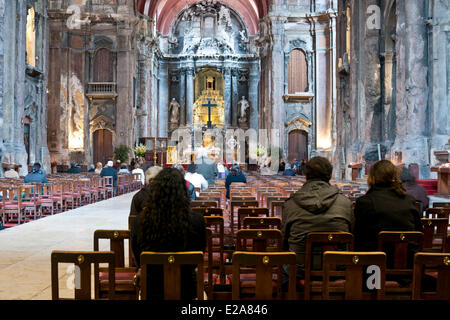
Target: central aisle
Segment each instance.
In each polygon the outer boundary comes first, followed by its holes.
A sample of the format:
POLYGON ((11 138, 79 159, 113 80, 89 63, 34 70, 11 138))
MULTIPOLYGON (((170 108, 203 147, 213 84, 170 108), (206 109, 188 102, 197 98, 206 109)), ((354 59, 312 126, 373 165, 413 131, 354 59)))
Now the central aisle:
MULTIPOLYGON (((0 300, 18 299, 25 300, 35 299, 42 300, 51 299, 51 254, 52 250, 77 251, 93 251, 93 232, 98 229, 128 229, 128 218, 132 196, 136 193, 131 193, 66 212, 34 221, 23 225, 0 231, 0 300)), ((65 273, 68 264, 59 269, 61 296, 66 297, 73 297, 73 290, 69 290, 65 284, 68 277, 65 273)), ((109 246, 106 242, 100 244, 100 250, 107 250, 109 246)))

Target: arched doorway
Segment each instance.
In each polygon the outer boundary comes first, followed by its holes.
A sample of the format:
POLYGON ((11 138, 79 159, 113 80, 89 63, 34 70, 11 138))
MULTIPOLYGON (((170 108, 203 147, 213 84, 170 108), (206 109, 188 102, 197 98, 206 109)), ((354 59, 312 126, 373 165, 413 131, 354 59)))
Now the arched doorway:
POLYGON ((294 130, 290 132, 289 131, 289 135, 288 160, 291 161, 295 159, 301 160, 302 159, 308 160, 308 133, 303 130, 294 130))
POLYGON ((106 129, 100 129, 95 131, 93 135, 94 155, 94 163, 100 162, 104 165, 108 160, 113 159, 113 135, 111 131, 106 129))

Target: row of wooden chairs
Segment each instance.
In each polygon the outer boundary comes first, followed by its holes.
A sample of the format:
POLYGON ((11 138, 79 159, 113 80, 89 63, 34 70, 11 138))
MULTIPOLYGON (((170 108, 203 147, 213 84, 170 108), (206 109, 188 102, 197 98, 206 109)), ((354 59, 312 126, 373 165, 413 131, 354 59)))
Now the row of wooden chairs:
MULTIPOLYGON (((416 253, 413 270, 405 270, 405 260, 396 263, 394 269, 387 268, 387 254, 381 250, 384 244, 393 242, 403 248, 405 243, 420 241, 420 233, 382 232, 379 237, 379 252, 353 252, 353 235, 346 233, 312 233, 308 235, 305 269, 304 298, 309 300, 314 293, 316 298, 327 299, 385 299, 392 292, 386 279, 390 274, 412 276, 412 285, 406 290, 412 299, 450 299, 450 293, 447 289, 450 279, 450 253, 416 253), (314 244, 322 243, 323 255, 322 268, 318 271, 311 268, 314 244), (422 291, 422 278, 431 272, 435 274, 436 285, 434 293, 422 291), (374 286, 365 285, 364 278, 368 266, 375 266, 370 270, 378 272, 374 286), (347 251, 335 251, 337 246, 347 245, 347 251), (312 277, 321 277, 321 281, 312 280, 312 277)), ((121 293, 128 291, 129 297, 138 299, 138 294, 132 284, 119 290, 121 277, 117 275, 128 271, 132 276, 137 268, 123 269, 123 240, 129 236, 126 231, 115 231, 96 231, 95 242, 102 236, 111 238, 111 251, 100 252, 97 245, 94 252, 62 252, 56 251, 52 253, 52 298, 58 300, 58 263, 75 263, 79 271, 75 295, 75 299, 90 299, 91 295, 90 280, 92 263, 94 266, 95 298, 118 299, 121 293), (99 263, 108 263, 108 269, 97 268, 99 263)), ((296 261, 295 254, 290 252, 247 252, 248 246, 239 246, 232 256, 232 299, 244 299, 252 292, 252 298, 261 299, 298 299, 295 267, 296 261), (281 272, 283 265, 289 266, 289 283, 287 293, 283 290, 281 272), (249 280, 242 275, 250 275, 252 280, 249 280)), ((159 264, 164 266, 164 299, 181 299, 179 266, 187 264, 197 266, 198 299, 203 299, 204 279, 204 252, 176 252, 166 253, 144 252, 141 256, 141 270, 140 293, 142 300, 147 297, 146 265, 159 264)), ((269 240, 268 232, 275 234, 277 230, 247 230, 247 239, 269 240)), ((211 268, 212 264, 208 261, 208 297, 213 298, 211 268)), ((207 254, 211 254, 211 236, 209 235, 207 254)), ((257 247, 259 251, 265 248, 257 247)))
MULTIPOLYGON (((111 198, 116 195, 112 177, 101 177, 97 175, 48 175, 48 183, 36 183, 24 184, 22 180, 0 179, 0 189, 1 193, 0 210, 2 222, 5 227, 10 227, 46 216, 51 215, 73 209, 102 200, 111 198)), ((125 175, 119 175, 118 194, 125 192, 130 192, 141 188, 140 177, 133 177, 125 175)))

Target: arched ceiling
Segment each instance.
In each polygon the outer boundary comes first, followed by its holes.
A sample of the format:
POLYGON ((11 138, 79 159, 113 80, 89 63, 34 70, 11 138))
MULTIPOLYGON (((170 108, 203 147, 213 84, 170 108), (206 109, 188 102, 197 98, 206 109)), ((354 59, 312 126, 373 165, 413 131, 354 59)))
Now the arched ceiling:
MULTIPOLYGON (((161 34, 166 35, 169 33, 171 24, 176 17, 185 7, 197 2, 201 0, 137 0, 137 8, 142 14, 146 15, 155 20, 157 29, 161 34)), ((248 27, 248 32, 253 35, 257 34, 259 27, 258 21, 268 13, 268 0, 221 0, 219 1, 226 4, 238 12, 244 19, 248 27)))

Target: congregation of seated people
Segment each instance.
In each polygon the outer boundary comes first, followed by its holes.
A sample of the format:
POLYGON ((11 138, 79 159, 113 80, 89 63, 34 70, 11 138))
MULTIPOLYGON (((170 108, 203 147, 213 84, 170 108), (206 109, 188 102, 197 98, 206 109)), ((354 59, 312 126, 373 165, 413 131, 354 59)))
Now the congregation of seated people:
MULTIPOLYGON (((327 159, 322 157, 315 157, 306 163, 302 160, 302 169, 306 179, 300 189, 291 193, 284 203, 279 228, 282 235, 282 252, 295 252, 295 289, 298 297, 304 297, 305 285, 311 285, 311 280, 324 280, 319 276, 310 277, 311 270, 318 270, 323 264, 323 251, 307 248, 310 244, 310 236, 323 233, 327 235, 330 243, 333 237, 345 236, 346 241, 337 246, 337 251, 349 250, 357 256, 367 254, 385 254, 387 258, 383 270, 394 268, 395 253, 392 247, 381 248, 379 234, 385 232, 398 232, 403 241, 404 236, 423 234, 423 213, 428 206, 427 197, 421 199, 425 207, 419 208, 416 204, 416 199, 410 192, 410 186, 405 179, 411 179, 404 171, 401 177, 400 170, 388 160, 382 160, 371 166, 368 178, 369 189, 366 194, 353 201, 343 194, 339 188, 330 183, 333 167, 327 159), (309 272, 307 278, 309 282, 305 282, 305 271, 309 272)), ((189 200, 194 200, 193 190, 189 190, 189 186, 197 186, 198 194, 203 195, 225 189, 224 212, 228 212, 233 201, 233 190, 239 190, 249 184, 243 171, 237 164, 232 166, 224 184, 214 186, 216 179, 208 183, 195 164, 189 164, 186 175, 181 165, 174 165, 174 169, 153 167, 145 186, 133 199, 129 217, 135 217, 130 225, 132 249, 137 267, 140 267, 139 259, 141 254, 146 251, 165 252, 180 252, 201 251, 206 257, 205 236, 206 227, 214 229, 206 210, 201 211, 189 204, 189 200), (239 183, 240 187, 232 188, 232 183, 239 183)), ((410 275, 386 275, 386 282, 395 283, 396 288, 405 289, 399 297, 412 299, 412 273, 415 255, 424 251, 421 243, 412 241, 408 246, 404 268, 411 270, 410 275)), ((180 299, 190 299, 197 297, 195 287, 198 281, 193 268, 182 269, 180 299)), ((164 299, 164 286, 161 275, 162 269, 153 268, 147 269, 146 284, 155 288, 151 296, 146 294, 147 299, 164 299)), ((233 260, 231 256, 237 249, 236 235, 245 230, 238 230, 237 233, 225 222, 225 228, 235 243, 230 246, 228 262, 233 260)), ((291 277, 289 265, 282 264, 282 289, 287 291, 291 277)), ((211 286, 207 291, 211 296, 207 299, 214 299, 216 293, 212 290, 219 281, 215 278, 213 284, 204 281, 206 286, 211 286)), ((436 286, 436 279, 425 274, 426 287, 436 286)), ((224 286, 239 283, 231 280, 228 273, 225 281, 220 281, 224 286)), ((294 176, 282 174, 284 181, 294 176)), ((229 214, 223 213, 223 218, 233 219, 229 214)), ((137 271, 137 284, 142 275, 137 271)), ((287 164, 284 171, 293 169, 287 164)), ((442 252, 449 250, 442 247, 442 252)))
MULTIPOLYGON (((438 232, 432 231, 432 240, 426 248, 427 226, 439 219, 429 219, 429 200, 423 188, 417 186, 409 171, 401 170, 388 160, 378 161, 370 167, 366 193, 362 187, 350 186, 358 191, 347 193, 349 187, 332 181, 333 167, 327 158, 315 157, 307 161, 286 163, 278 175, 265 177, 245 170, 237 162, 229 167, 203 158, 187 166, 187 171, 181 164, 174 164, 172 168, 153 166, 145 170, 145 180, 140 189, 133 197, 130 208, 128 237, 130 242, 132 299, 195 299, 246 298, 269 299, 281 296, 285 299, 330 299, 330 292, 341 293, 343 298, 355 299, 368 298, 418 299, 416 274, 424 254, 436 255, 448 263, 443 255, 448 254, 450 245, 446 243, 449 208, 439 208, 440 220, 446 220, 444 234, 440 243, 434 238, 438 232), (367 287, 353 289, 360 293, 345 293, 349 288, 341 284, 355 275, 345 275, 345 266, 362 266, 375 263, 379 264, 383 290, 370 291, 367 287), (274 290, 269 293, 256 292, 257 273, 254 268, 258 262, 249 262, 248 250, 261 255, 263 265, 273 260, 278 267, 265 270, 274 273, 274 290), (178 260, 187 261, 180 267, 178 283, 165 284, 162 265, 178 260), (167 291, 173 286, 177 287, 175 296, 167 291), (242 274, 236 273, 243 265, 247 270, 242 274), (331 277, 329 267, 336 268, 331 277), (397 245, 407 249, 398 251, 397 245)), ((420 277, 422 289, 437 290, 436 268, 420 277)), ((109 161, 100 172, 101 176, 118 177, 113 162, 109 161)), ((121 175, 131 174, 126 165, 116 164, 121 175)), ((363 268, 357 276, 363 285, 368 275, 363 268)), ((131 173, 144 171, 136 164, 131 173)), ((34 174, 40 172, 36 166, 34 174)))

